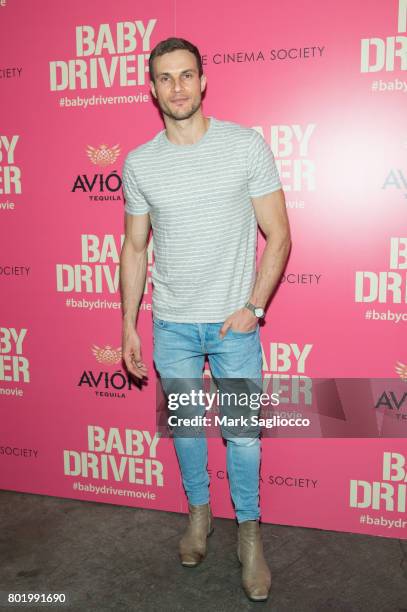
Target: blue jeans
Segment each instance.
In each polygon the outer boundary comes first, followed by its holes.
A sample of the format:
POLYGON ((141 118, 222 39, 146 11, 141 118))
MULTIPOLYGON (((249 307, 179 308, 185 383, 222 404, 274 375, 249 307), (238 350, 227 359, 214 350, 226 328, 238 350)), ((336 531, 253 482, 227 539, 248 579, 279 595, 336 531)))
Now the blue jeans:
MULTIPOLYGON (((259 330, 259 325, 251 332, 238 332, 229 328, 223 339, 218 336, 223 323, 184 323, 165 321, 153 316, 154 346, 153 359, 163 384, 164 391, 168 396, 169 390, 166 385, 170 379, 180 379, 178 390, 192 381, 202 380, 204 361, 207 353, 212 376, 216 382, 219 378, 224 383, 227 378, 256 380, 261 386, 262 368, 262 355, 259 330)), ((246 435, 244 426, 237 434, 222 426, 222 435, 227 441, 227 468, 232 499, 235 507, 237 522, 260 519, 259 496, 260 443, 259 436, 259 428, 248 427, 246 435)), ((195 505, 209 503, 209 478, 207 470, 207 441, 205 435, 188 436, 174 435, 174 443, 181 471, 182 479, 189 503, 195 505)), ((205 411, 205 407, 191 407, 185 407, 184 412, 187 416, 202 415, 205 411)), ((255 388, 261 392, 259 385, 255 388)))

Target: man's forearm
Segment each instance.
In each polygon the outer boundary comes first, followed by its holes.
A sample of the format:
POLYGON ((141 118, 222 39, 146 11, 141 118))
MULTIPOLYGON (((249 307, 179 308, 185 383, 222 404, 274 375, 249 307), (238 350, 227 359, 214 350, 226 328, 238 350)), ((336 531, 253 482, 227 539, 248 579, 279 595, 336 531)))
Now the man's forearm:
POLYGON ((122 299, 123 323, 132 327, 135 326, 139 305, 144 293, 147 268, 147 248, 140 251, 135 251, 131 244, 125 241, 120 256, 120 280, 122 299))
POLYGON ((286 262, 290 249, 291 242, 288 236, 278 242, 274 239, 268 238, 260 260, 256 276, 256 280, 249 301, 253 304, 260 307, 265 308, 267 302, 270 296, 273 292, 280 278, 286 262))

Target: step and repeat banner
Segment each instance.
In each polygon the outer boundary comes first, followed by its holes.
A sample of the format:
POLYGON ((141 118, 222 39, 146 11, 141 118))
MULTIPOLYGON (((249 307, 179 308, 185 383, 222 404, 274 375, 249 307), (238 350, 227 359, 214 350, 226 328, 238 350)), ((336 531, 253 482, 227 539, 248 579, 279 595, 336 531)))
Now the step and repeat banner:
MULTIPOLYGON (((149 242, 147 278, 137 326, 149 372, 148 382, 141 386, 127 374, 121 354, 121 307, 119 287, 119 256, 124 237, 124 203, 121 175, 126 153, 153 137, 164 126, 149 90, 148 58, 152 47, 169 36, 185 37, 199 47, 208 81, 203 113, 256 129, 273 149, 284 190, 294 246, 261 330, 264 380, 282 394, 278 414, 281 421, 307 411, 313 424, 306 436, 283 426, 267 429, 262 442, 261 485, 262 520, 267 522, 403 538, 407 535, 407 334, 407 0, 330 2, 309 0, 287 3, 265 0, 254 3, 208 0, 192 5, 186 0, 115 1, 0 0, 0 82, 2 106, 0 133, 1 302, 0 325, 0 487, 9 490, 179 512, 188 511, 172 440, 156 433, 156 377, 152 360, 151 270, 154 263, 153 238, 149 242), (308 400, 314 392, 318 407, 308 400)), ((208 439, 212 505, 215 516, 234 517, 228 485, 224 442, 215 437, 208 439)), ((258 258, 266 242, 259 231, 258 258)))

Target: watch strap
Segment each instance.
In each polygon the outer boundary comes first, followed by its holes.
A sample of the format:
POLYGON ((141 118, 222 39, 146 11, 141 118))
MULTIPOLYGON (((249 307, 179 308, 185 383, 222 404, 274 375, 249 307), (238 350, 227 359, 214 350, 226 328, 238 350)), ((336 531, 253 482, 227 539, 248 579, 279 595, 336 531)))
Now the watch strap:
POLYGON ((249 309, 257 318, 262 318, 264 315, 264 310, 260 307, 258 307, 253 304, 249 301, 247 301, 245 305, 245 307, 249 309), (257 315, 256 312, 257 309, 261 309, 262 313, 261 317, 257 315))

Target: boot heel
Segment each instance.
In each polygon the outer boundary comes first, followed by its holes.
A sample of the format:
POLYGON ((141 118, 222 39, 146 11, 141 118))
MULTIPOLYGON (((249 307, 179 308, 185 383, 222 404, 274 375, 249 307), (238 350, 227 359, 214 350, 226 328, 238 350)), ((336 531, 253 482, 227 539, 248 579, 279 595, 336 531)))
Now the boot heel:
POLYGON ((188 567, 195 567, 203 561, 207 553, 207 537, 213 533, 214 529, 211 523, 210 505, 208 504, 196 505, 189 504, 188 525, 179 543, 178 552, 183 566, 188 567))
POLYGON ((242 586, 249 600, 254 601, 264 601, 268 598, 271 585, 271 573, 264 555, 261 535, 258 521, 253 520, 244 521, 239 525, 237 554, 242 566, 242 586))

